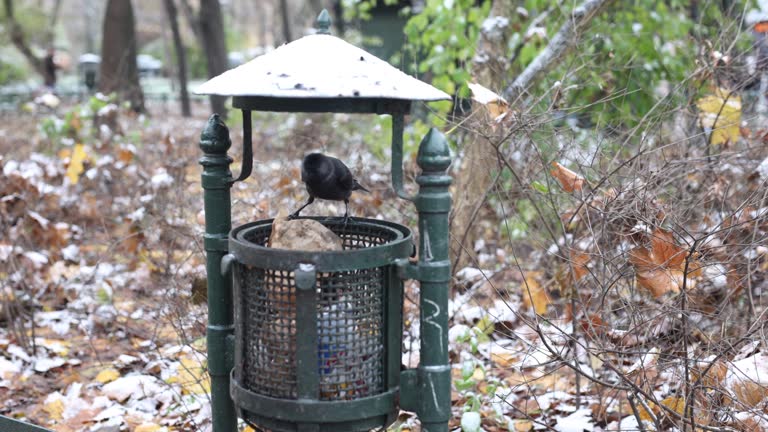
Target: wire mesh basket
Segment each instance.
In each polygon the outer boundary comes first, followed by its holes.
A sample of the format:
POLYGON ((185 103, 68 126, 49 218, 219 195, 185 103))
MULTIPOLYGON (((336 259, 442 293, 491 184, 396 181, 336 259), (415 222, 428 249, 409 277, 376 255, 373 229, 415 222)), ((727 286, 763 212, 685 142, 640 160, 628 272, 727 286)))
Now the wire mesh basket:
POLYGON ((230 234, 230 253, 234 255, 235 329, 235 362, 231 392, 244 420, 265 429, 279 431, 300 431, 299 424, 316 424, 319 431, 366 430, 388 424, 397 412, 402 328, 402 281, 398 278, 393 264, 396 259, 407 258, 413 250, 410 229, 390 222, 358 218, 345 225, 341 219, 316 219, 339 236, 343 242, 343 251, 319 252, 291 251, 266 247, 273 220, 259 221, 236 228, 230 234), (309 284, 300 282, 307 274, 311 277, 309 284))

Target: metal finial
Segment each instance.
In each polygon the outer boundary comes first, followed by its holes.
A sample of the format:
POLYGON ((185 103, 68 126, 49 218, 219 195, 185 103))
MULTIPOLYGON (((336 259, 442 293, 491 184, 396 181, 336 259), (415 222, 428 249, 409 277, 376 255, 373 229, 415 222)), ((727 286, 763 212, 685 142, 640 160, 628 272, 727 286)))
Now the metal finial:
POLYGON ((323 9, 319 15, 316 22, 317 24, 317 34, 330 34, 331 20, 330 15, 326 9, 323 9))
POLYGON ((201 135, 200 147, 207 153, 225 153, 227 149, 231 146, 231 141, 229 135, 229 130, 218 114, 213 114, 209 119, 201 135))
POLYGON ((420 144, 417 156, 417 163, 424 171, 442 171, 448 168, 451 162, 449 146, 444 135, 434 128, 431 128, 420 144))

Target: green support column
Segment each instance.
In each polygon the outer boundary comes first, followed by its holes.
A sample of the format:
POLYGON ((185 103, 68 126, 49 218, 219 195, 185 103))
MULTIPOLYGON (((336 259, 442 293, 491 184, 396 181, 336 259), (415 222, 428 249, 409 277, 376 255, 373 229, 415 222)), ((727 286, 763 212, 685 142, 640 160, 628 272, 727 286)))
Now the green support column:
POLYGON ((420 247, 417 272, 421 291, 420 314, 421 341, 420 362, 417 372, 418 404, 420 408, 417 413, 420 419, 423 432, 447 432, 451 413, 451 371, 448 353, 448 299, 450 276, 450 266, 448 241, 449 235, 448 217, 451 206, 451 197, 448 189, 452 178, 445 173, 451 162, 450 153, 445 137, 433 127, 421 142, 416 160, 422 171, 415 181, 421 186, 414 202, 419 214, 420 247))
POLYGON ((228 252, 228 237, 231 226, 231 209, 230 190, 232 182, 232 176, 229 166, 233 160, 226 154, 231 145, 228 129, 216 113, 209 120, 201 135, 200 146, 205 155, 199 161, 203 167, 202 182, 204 194, 205 226, 204 245, 207 255, 207 267, 208 318, 207 335, 208 367, 211 378, 211 393, 213 432, 235 432, 237 427, 237 419, 233 402, 229 393, 230 375, 233 365, 233 335, 234 331, 232 289, 231 277, 222 275, 221 266, 222 257, 228 252))

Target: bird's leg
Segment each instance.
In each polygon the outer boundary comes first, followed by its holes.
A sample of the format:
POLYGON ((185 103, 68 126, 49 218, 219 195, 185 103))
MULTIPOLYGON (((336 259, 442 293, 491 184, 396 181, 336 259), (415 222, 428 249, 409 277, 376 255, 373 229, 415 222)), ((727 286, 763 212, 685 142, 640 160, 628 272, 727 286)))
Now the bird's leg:
POLYGON ((302 210, 314 202, 314 196, 310 196, 308 200, 308 201, 295 212, 289 215, 287 218, 289 220, 295 219, 299 217, 299 214, 301 210, 302 210))
POLYGON ((343 223, 346 227, 347 223, 351 220, 351 217, 349 215, 349 208, 348 210, 349 200, 347 199, 344 200, 345 206, 345 213, 343 219, 343 223))

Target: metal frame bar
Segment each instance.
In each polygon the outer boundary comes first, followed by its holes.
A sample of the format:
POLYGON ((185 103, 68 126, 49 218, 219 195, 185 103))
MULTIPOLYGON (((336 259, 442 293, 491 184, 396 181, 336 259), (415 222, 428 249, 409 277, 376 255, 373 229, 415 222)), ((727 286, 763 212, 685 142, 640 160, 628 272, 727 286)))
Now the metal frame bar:
POLYGON ((23 422, 7 417, 0 415, 0 431, 5 432, 53 432, 52 430, 28 423, 23 422))

